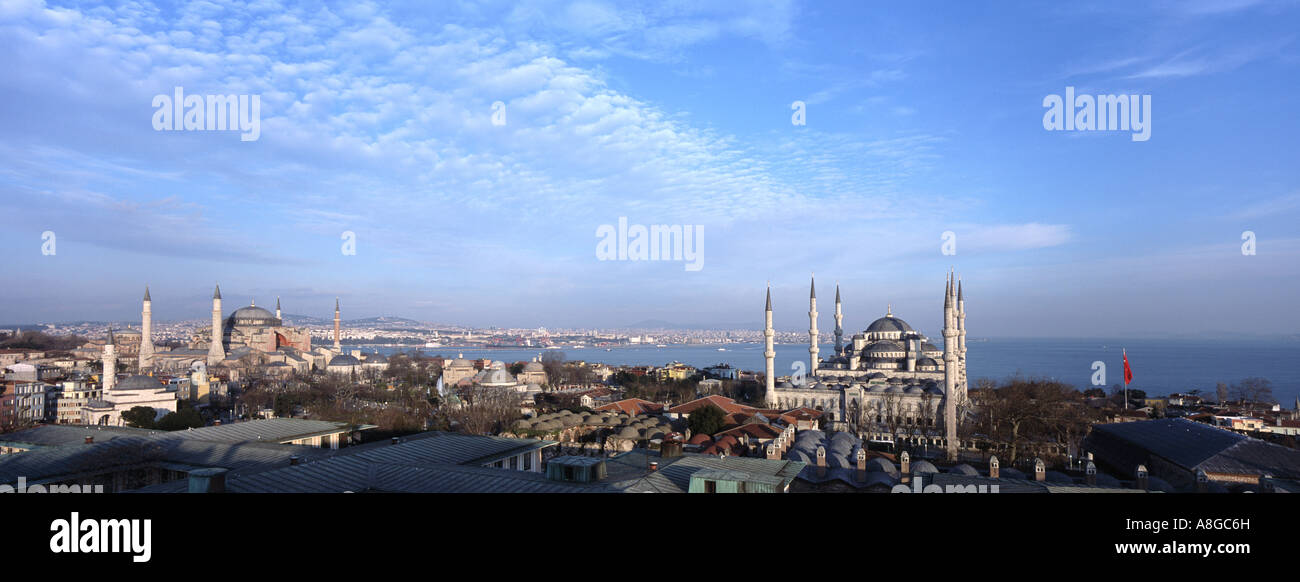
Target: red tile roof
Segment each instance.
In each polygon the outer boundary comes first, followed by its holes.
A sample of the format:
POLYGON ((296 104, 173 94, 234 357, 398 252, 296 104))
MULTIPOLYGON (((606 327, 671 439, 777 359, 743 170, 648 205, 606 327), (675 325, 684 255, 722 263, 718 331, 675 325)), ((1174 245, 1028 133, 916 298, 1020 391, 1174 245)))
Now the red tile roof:
POLYGON ((688 444, 699 445, 708 445, 713 443, 713 440, 711 436, 706 434, 696 434, 691 437, 687 442, 688 444))
POLYGON ((734 438, 742 434, 748 435, 752 439, 758 439, 765 440, 774 439, 780 436, 782 432, 780 429, 766 424, 758 423, 752 423, 735 427, 718 433, 719 439, 730 437, 734 438))
POLYGON ((717 395, 712 395, 701 398, 670 408, 667 412, 688 415, 698 409, 708 405, 712 405, 729 414, 740 413, 746 413, 751 414, 756 413, 758 409, 749 406, 738 404, 732 399, 717 395))
POLYGON ((636 398, 630 398, 607 404, 596 408, 597 411, 605 411, 616 410, 631 415, 658 413, 663 411, 663 405, 642 399, 636 398))

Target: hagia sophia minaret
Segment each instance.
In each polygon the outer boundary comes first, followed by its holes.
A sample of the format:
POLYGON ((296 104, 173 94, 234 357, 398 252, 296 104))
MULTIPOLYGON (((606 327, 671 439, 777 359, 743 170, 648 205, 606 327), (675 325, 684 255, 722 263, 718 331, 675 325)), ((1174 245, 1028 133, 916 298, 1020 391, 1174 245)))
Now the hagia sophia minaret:
POLYGON ((151 305, 152 303, 148 284, 142 302, 142 321, 141 332, 142 336, 138 354, 138 367, 141 373, 152 365, 152 361, 154 356, 154 345, 152 341, 151 328, 151 305))
POLYGON ((222 299, 220 292, 219 285, 216 285, 212 301, 212 328, 208 354, 208 365, 213 366, 225 359, 225 354, 223 346, 223 340, 224 336, 222 324, 222 309, 221 305, 222 299))
POLYGON ((955 390, 957 382, 958 322, 955 295, 955 285, 950 271, 947 281, 945 293, 943 334, 944 338, 943 356, 944 362, 944 417, 946 450, 949 460, 956 461, 958 453, 957 423, 955 390))
POLYGON ((765 360, 765 400, 767 408, 776 408, 777 404, 775 384, 774 343, 773 315, 770 294, 770 284, 768 285, 765 312, 765 326, 764 330, 765 346, 764 356, 765 360))
POLYGON ((810 357, 810 367, 809 376, 816 376, 818 368, 818 352, 819 354, 817 320, 818 314, 816 308, 815 281, 815 277, 811 279, 810 294, 810 312, 809 310, 810 324, 809 332, 810 338, 810 345, 809 349, 810 357))
POLYGON ((275 317, 278 319, 282 319, 281 312, 280 298, 277 296, 276 302, 276 306, 275 317))
POLYGON ((334 317, 334 350, 341 353, 340 336, 340 311, 338 298, 336 296, 336 307, 334 317))
POLYGON ((116 348, 111 325, 108 330, 107 338, 104 348, 102 359, 101 385, 105 392, 112 390, 115 387, 117 364, 116 348))
POLYGON ((840 292, 839 286, 837 282, 836 286, 835 307, 835 328, 834 332, 835 336, 835 352, 836 356, 842 355, 843 349, 843 329, 842 325, 843 317, 841 305, 840 292))

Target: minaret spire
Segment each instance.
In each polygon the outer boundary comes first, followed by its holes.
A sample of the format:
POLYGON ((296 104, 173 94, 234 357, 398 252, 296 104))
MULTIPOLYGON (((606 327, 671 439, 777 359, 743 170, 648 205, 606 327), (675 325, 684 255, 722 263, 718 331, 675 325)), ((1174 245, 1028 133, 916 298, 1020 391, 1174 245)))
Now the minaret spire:
POLYGON ((275 314, 277 319, 281 319, 281 311, 280 298, 278 295, 276 298, 276 308, 275 314))
POLYGON ((115 386, 116 378, 117 364, 116 347, 111 324, 108 328, 106 343, 103 348, 101 382, 101 386, 105 392, 112 390, 115 386))
POLYGON ((957 354, 957 335, 955 311, 953 304, 954 281, 951 272, 947 276, 945 296, 943 337, 944 341, 943 355, 944 363, 944 406, 945 448, 949 460, 956 461, 958 456, 958 441, 956 408, 957 396, 956 392, 958 359, 957 354))
POLYGON ((339 301, 338 297, 336 297, 336 305, 334 317, 334 351, 341 353, 341 345, 340 322, 341 324, 339 301))
POLYGON ((222 299, 218 283, 215 289, 212 300, 212 321, 207 362, 209 367, 213 366, 225 359, 224 342, 224 335, 222 323, 222 299))
POLYGON ((148 284, 142 301, 141 338, 141 343, 138 352, 138 368, 142 374, 152 363, 154 352, 154 346, 152 342, 152 332, 151 298, 148 284))
POLYGON ((810 353, 809 377, 816 377, 819 363, 818 358, 819 349, 818 344, 818 338, 819 334, 817 326, 817 321, 818 313, 816 309, 815 276, 810 279, 810 312, 809 310, 810 325, 809 332, 810 340, 809 355, 810 353))
POLYGON ((835 328, 834 332, 835 338, 835 352, 836 356, 842 355, 844 347, 843 342, 843 328, 842 324, 843 318, 839 285, 837 281, 836 285, 835 304, 835 328))
POLYGON ((764 338, 765 344, 764 358, 765 362, 765 391, 764 398, 767 408, 779 408, 779 400, 776 393, 775 381, 773 313, 772 309, 770 287, 769 282, 766 295, 764 338))

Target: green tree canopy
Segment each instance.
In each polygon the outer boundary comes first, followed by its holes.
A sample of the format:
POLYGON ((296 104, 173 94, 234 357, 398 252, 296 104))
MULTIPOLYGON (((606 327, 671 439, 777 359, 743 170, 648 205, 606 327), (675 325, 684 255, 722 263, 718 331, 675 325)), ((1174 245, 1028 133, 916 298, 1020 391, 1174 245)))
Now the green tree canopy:
POLYGON ((155 408, 143 406, 135 406, 128 410, 121 413, 121 418, 128 426, 148 429, 155 428, 154 420, 156 416, 155 408))
POLYGON ((725 421, 725 412, 711 404, 696 410, 689 415, 688 420, 688 425, 693 434, 701 434, 712 435, 719 431, 723 428, 725 421))

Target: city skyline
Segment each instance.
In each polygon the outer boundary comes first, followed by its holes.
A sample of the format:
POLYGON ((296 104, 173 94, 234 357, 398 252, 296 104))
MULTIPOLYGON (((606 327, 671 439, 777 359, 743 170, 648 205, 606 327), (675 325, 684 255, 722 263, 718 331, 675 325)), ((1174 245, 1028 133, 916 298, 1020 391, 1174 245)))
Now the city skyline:
POLYGON ((854 331, 892 309, 934 337, 941 327, 941 275, 954 265, 966 278, 972 336, 1073 337, 1233 332, 1284 335, 1300 331, 1293 291, 1300 282, 1300 194, 1291 138, 1300 128, 1289 93, 1300 61, 1294 30, 1296 3, 1159 3, 1146 7, 891 7, 891 13, 853 4, 630 5, 585 1, 451 6, 344 4, 317 7, 170 5, 85 8, 14 1, 0 6, 0 42, 20 57, 0 84, 0 209, 9 219, 0 239, 16 282, 0 291, 0 322, 137 321, 142 288, 151 285, 157 321, 202 319, 214 282, 222 282, 230 311, 254 299, 267 306, 280 296, 286 313, 327 317, 340 296, 345 319, 389 316, 484 327, 616 328, 644 321, 762 326, 763 291, 770 280, 777 329, 806 329, 807 280, 814 271, 827 297, 838 280, 844 294, 845 327, 854 331), (259 95, 261 128, 250 142, 236 132, 155 130, 156 98, 180 87, 189 95, 259 95), (690 272, 678 261, 599 260, 600 227, 629 223, 703 226, 702 269, 690 272), (1074 94, 1150 96, 1144 142, 1128 131, 1085 133, 1044 129, 1045 99, 1074 94), (1254 255, 1242 253, 1244 232, 1258 237, 1254 255), (56 235, 57 253, 44 255, 45 232, 56 235))

